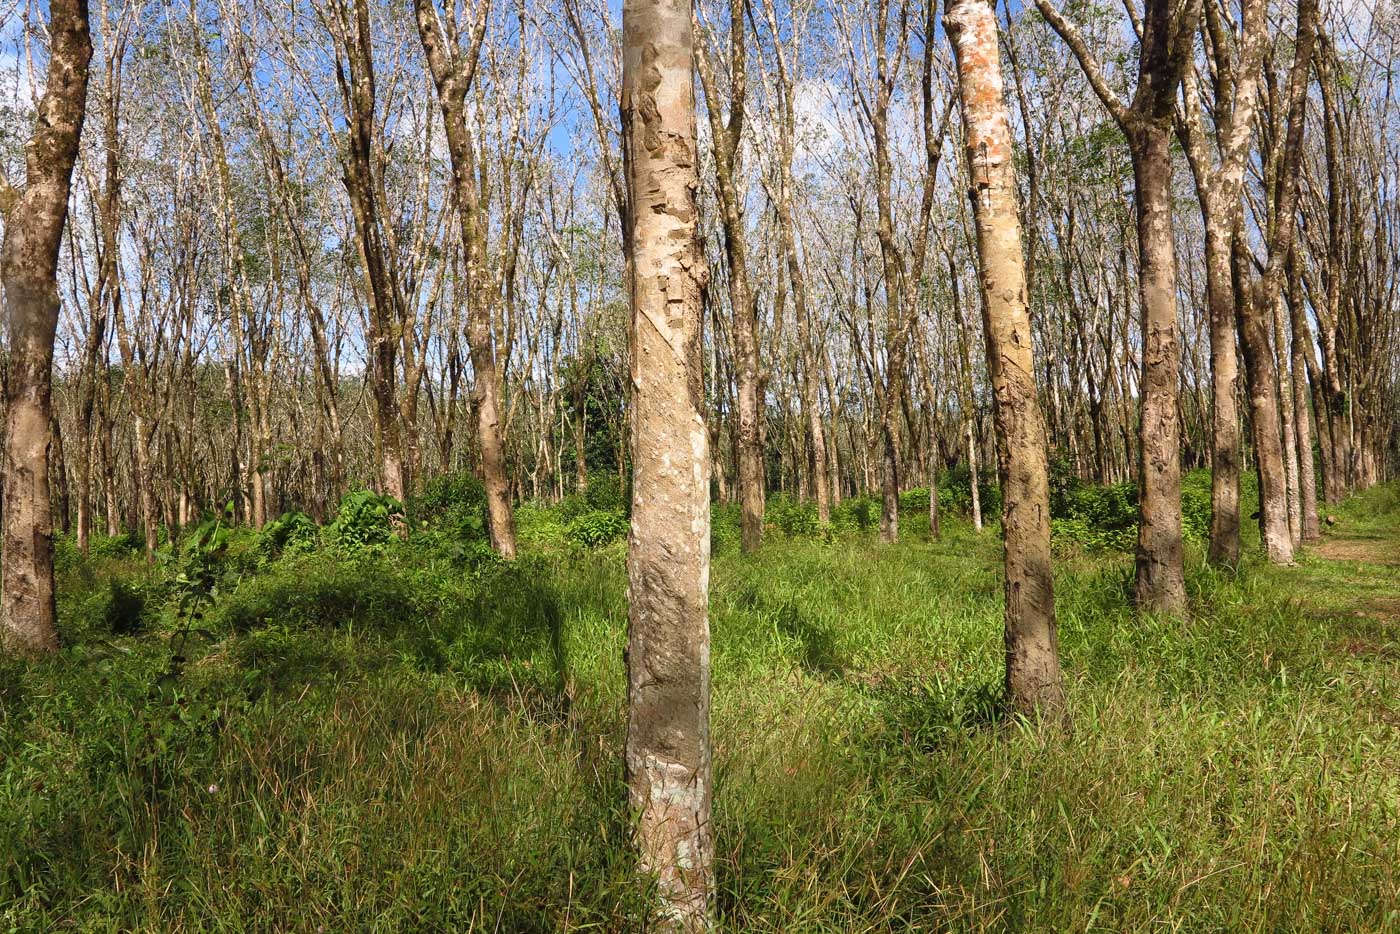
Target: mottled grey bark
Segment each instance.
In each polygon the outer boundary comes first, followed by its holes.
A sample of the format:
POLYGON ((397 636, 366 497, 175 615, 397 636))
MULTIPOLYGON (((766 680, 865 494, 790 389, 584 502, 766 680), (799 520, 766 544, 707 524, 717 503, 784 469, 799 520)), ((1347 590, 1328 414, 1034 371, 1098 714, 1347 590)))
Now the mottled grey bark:
POLYGON ((50 56, 44 93, 39 103, 36 123, 26 149, 26 179, 22 192, 0 179, 0 206, 5 218, 4 242, 0 247, 0 279, 10 351, 9 370, 5 388, 7 408, 3 477, 3 530, 0 540, 0 640, 7 652, 37 653, 57 650, 53 541, 48 457, 51 441, 53 353, 60 306, 56 280, 58 256, 67 215, 72 171, 79 150, 92 49, 86 0, 50 0, 49 11, 50 56))
POLYGON ((1231 235, 1240 215, 1243 174, 1257 106, 1260 67, 1267 44, 1267 6, 1264 0, 1246 0, 1242 7, 1239 58, 1233 58, 1225 24, 1214 5, 1203 7, 1214 61, 1214 158, 1209 147, 1195 71, 1188 69, 1183 77, 1186 103, 1178 127, 1195 181, 1205 232, 1206 287, 1209 322, 1212 387, 1212 522, 1208 556, 1213 564, 1232 567, 1238 564, 1240 549, 1240 422, 1236 398, 1238 378, 1235 319, 1235 294, 1230 265, 1231 235))
POLYGON ((1093 89, 1124 132, 1133 161, 1140 270, 1138 275, 1142 337, 1141 414, 1138 479, 1140 516, 1136 561, 1135 599, 1139 609, 1174 613, 1186 609, 1180 490, 1179 348, 1171 178, 1170 134, 1179 88, 1189 66, 1201 10, 1201 0, 1188 0, 1179 7, 1167 0, 1147 0, 1138 23, 1140 34, 1137 85, 1130 105, 1108 86, 1100 64, 1077 29, 1047 0, 1035 0, 1037 8, 1073 52, 1093 89))
MULTIPOLYGON (((765 513, 766 489, 763 426, 766 373, 760 363, 760 339, 757 303, 750 284, 742 165, 744 124, 746 113, 746 56, 745 0, 729 0, 729 100, 720 101, 707 45, 702 42, 696 46, 696 59, 709 122, 727 269, 727 279, 732 318, 737 427, 735 451, 741 509, 741 546, 745 552, 754 552, 761 546, 765 513)), ((697 25, 701 39, 705 32, 697 25)))
POLYGON ((690 3, 667 0, 626 0, 623 10, 623 83, 621 104, 634 276, 631 283, 633 509, 629 542, 628 714, 625 761, 629 798, 637 817, 636 838, 641 873, 656 888, 649 929, 687 932, 712 927, 713 845, 710 817, 712 787, 709 724, 709 436, 705 425, 701 356, 702 291, 708 275, 696 234, 698 185, 690 3))

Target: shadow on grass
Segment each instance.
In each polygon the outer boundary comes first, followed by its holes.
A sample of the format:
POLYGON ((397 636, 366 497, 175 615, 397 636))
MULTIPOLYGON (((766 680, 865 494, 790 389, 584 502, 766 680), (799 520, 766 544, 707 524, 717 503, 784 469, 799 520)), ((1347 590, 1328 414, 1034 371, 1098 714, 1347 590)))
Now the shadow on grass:
POLYGON ((883 749, 896 742, 909 752, 930 753, 945 747, 959 736, 994 729, 1009 722, 1013 716, 1001 684, 984 682, 958 685, 942 681, 902 680, 883 682, 866 689, 866 693, 877 702, 881 728, 870 732, 870 741, 872 749, 883 749))
POLYGON ((778 631, 797 642, 799 649, 799 662, 809 673, 823 677, 840 677, 849 665, 849 661, 842 652, 836 636, 829 627, 810 619, 801 612, 794 601, 788 600, 777 609, 775 620, 778 631))
POLYGON ((524 562, 502 568, 484 581, 472 597, 462 604, 446 607, 436 626, 431 620, 410 640, 416 663, 422 670, 455 673, 470 689, 502 701, 518 701, 526 713, 535 718, 564 721, 568 717, 571 701, 570 671, 563 630, 564 617, 559 594, 542 570, 524 562))

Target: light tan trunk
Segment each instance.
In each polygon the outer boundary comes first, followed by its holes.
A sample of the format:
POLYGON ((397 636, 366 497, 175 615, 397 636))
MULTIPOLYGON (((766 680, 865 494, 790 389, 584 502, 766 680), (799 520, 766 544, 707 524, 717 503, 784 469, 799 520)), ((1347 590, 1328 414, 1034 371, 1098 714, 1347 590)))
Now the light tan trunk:
POLYGON ((1279 294, 1273 302, 1274 347, 1277 366, 1277 392, 1283 432, 1283 451, 1287 497, 1287 514, 1289 533, 1295 550, 1302 542, 1302 511, 1295 412, 1291 366, 1292 357, 1289 351, 1284 322, 1283 297, 1279 294))
POLYGON ((1269 561, 1278 564, 1290 563, 1293 557, 1292 538, 1288 529, 1287 488, 1277 391, 1278 386, 1273 353, 1269 338, 1270 310, 1259 308, 1252 290, 1240 283, 1251 260, 1242 241, 1243 233, 1237 230, 1235 244, 1237 320, 1246 367, 1246 381, 1259 483, 1260 509, 1259 522, 1262 542, 1269 561))
POLYGON ((756 303, 749 280, 747 231, 744 213, 745 191, 742 182, 742 149, 746 102, 746 59, 747 35, 744 0, 729 0, 730 24, 728 101, 720 101, 704 30, 697 27, 696 61, 711 127, 712 153, 714 159, 728 274, 728 287, 733 325, 734 372, 736 389, 738 492, 741 504, 741 541, 744 552, 755 552, 762 544, 766 494, 763 428, 766 377, 759 360, 760 335, 756 303))
POLYGON ((1207 295, 1209 308, 1212 373, 1212 518, 1208 559, 1215 565, 1234 567, 1238 564, 1240 555, 1240 421, 1236 399, 1238 376, 1234 289, 1231 281, 1228 232, 1217 229, 1222 225, 1213 218, 1206 235, 1207 295))
MULTIPOLYGON (((1302 541, 1307 544, 1321 539, 1317 500, 1317 480, 1313 452, 1314 438, 1309 373, 1314 369, 1312 358, 1312 332, 1305 315, 1304 301, 1297 263, 1290 260, 1288 295, 1291 331, 1291 349, 1293 378, 1292 393, 1298 439, 1299 475, 1302 516, 1302 541)), ((1326 452, 1325 440, 1321 448, 1326 452)))
POLYGON ((708 595, 709 555, 708 435, 703 416, 704 397, 701 358, 702 289, 707 275, 696 235, 698 185, 690 3, 661 0, 625 0, 623 11, 623 140, 629 196, 634 274, 631 286, 633 504, 629 553, 628 716, 625 763, 630 802, 637 815, 636 839, 642 873, 656 889, 650 929, 689 932, 711 930, 714 879, 712 835, 708 595))
POLYGON ((1064 698, 1058 651, 1051 559, 1049 493, 1045 426, 1036 391, 1025 270, 1016 193, 1012 138, 1004 99, 995 13, 986 0, 950 0, 945 24, 956 51, 982 287, 987 357, 995 403, 998 469, 1002 490, 1002 521, 1005 538, 1005 685, 1008 699, 1019 712, 1056 715, 1063 710, 1064 698))

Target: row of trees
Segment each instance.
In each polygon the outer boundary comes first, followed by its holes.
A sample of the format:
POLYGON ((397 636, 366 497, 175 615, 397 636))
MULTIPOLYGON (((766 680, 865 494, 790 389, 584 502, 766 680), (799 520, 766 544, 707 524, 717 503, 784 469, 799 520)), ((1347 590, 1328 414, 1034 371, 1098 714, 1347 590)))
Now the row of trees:
MULTIPOLYGON (((402 497, 438 471, 472 467, 489 483, 497 548, 510 551, 510 500, 558 497, 601 468, 626 476, 628 398, 622 160, 614 119, 620 52, 602 6, 481 6, 449 18, 385 3, 151 5, 127 0, 98 8, 92 106, 75 176, 74 217, 62 254, 54 473, 61 478, 58 519, 85 543, 92 529, 178 527, 206 506, 231 499, 254 525, 292 507, 323 515, 348 486, 373 484, 402 497)), ((1163 91, 1152 121, 1160 202, 1171 209, 1146 255, 1131 203, 1139 123, 1148 120, 1124 24, 1100 10, 1076 25, 1029 10, 1006 16, 1000 35, 1012 108, 1039 387, 1056 458, 1081 475, 1111 482, 1139 474, 1138 398, 1152 397, 1149 463, 1179 448, 1187 466, 1217 464, 1215 558, 1236 561, 1242 425, 1266 480, 1269 550, 1279 561, 1314 522, 1305 473, 1316 470, 1328 498, 1381 475, 1389 425, 1394 200, 1383 197, 1395 161, 1394 111, 1375 50, 1392 41, 1393 13, 1378 13, 1363 36, 1338 16, 1299 31, 1296 9, 1255 9, 1232 25, 1219 5, 1198 12, 1181 81, 1163 91), (1147 293, 1170 301, 1176 341, 1157 348, 1139 320, 1147 293), (1080 68, 1073 51, 1093 47, 1109 65, 1080 68), (1145 289, 1139 267, 1171 274, 1145 289), (1198 211, 1173 200, 1194 188, 1198 211)), ((761 540, 764 491, 781 488, 814 498, 824 517, 833 498, 879 489, 885 538, 897 537, 896 495, 960 461, 981 467, 992 434, 987 375, 976 359, 978 293, 971 262, 974 222, 961 192, 981 167, 954 144, 953 69, 931 7, 886 2, 838 15, 813 4, 701 7, 697 86, 702 100, 700 205, 707 263, 705 388, 718 495, 743 501, 747 547, 761 540)), ((1150 504, 1172 497, 1144 481, 1150 504)))
POLYGON ((1240 472, 1257 470, 1267 557, 1283 564, 1318 531, 1318 504, 1382 479, 1396 459, 1400 385, 1400 142, 1389 74, 1400 23, 1395 7, 1320 9, 1317 0, 1190 0, 1062 11, 1049 0, 999 12, 982 1, 698 0, 692 5, 628 0, 619 34, 604 2, 281 0, 54 0, 15 29, 15 100, 5 132, 7 178, 0 266, 6 301, 3 632, 7 648, 55 648, 52 531, 71 526, 83 550, 94 533, 140 529, 152 557, 162 535, 231 500, 239 519, 259 526, 288 508, 324 516, 343 491, 366 484, 403 499, 437 472, 473 469, 486 487, 492 546, 514 557, 514 502, 558 498, 606 470, 633 484, 627 766, 644 862, 680 927, 701 926, 709 908, 708 526, 711 495, 740 502, 745 550, 762 546, 765 497, 776 488, 813 500, 823 521, 842 496, 878 493, 883 541, 899 538, 898 494, 960 465, 977 475, 994 446, 1006 544, 1007 691, 1020 710, 1053 714, 1062 707, 1049 553, 1049 465, 1101 482, 1137 481, 1140 511, 1135 599, 1143 610, 1184 610, 1181 466, 1213 467, 1211 560, 1230 567, 1240 560, 1240 472))

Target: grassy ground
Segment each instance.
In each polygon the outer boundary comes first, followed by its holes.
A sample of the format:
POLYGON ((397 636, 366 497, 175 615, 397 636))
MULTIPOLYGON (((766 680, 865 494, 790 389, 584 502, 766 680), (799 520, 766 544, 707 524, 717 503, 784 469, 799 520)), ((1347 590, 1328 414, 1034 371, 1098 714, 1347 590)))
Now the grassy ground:
MULTIPOLYGON (((1248 563, 1236 578, 1215 573, 1191 557, 1189 619, 1135 619, 1125 603, 1132 561, 1122 552, 1068 553, 1058 567, 1060 625, 1074 726, 1069 736, 999 720, 1000 582, 997 538, 952 520, 938 543, 916 529, 891 548, 857 532, 832 543, 776 536, 754 560, 722 550, 713 573, 715 800, 720 916, 733 931, 1022 930, 1347 931, 1400 929, 1400 487, 1370 491, 1339 509, 1327 540, 1290 569, 1248 563)), ((65 561, 61 612, 67 647, 58 659, 31 667, 0 661, 0 925, 16 930, 630 930, 636 914, 620 801, 625 603, 622 544, 591 550, 536 542, 516 568, 462 576, 407 549, 285 557, 228 579, 193 633, 177 635, 142 609, 157 586, 130 557, 65 561)))

